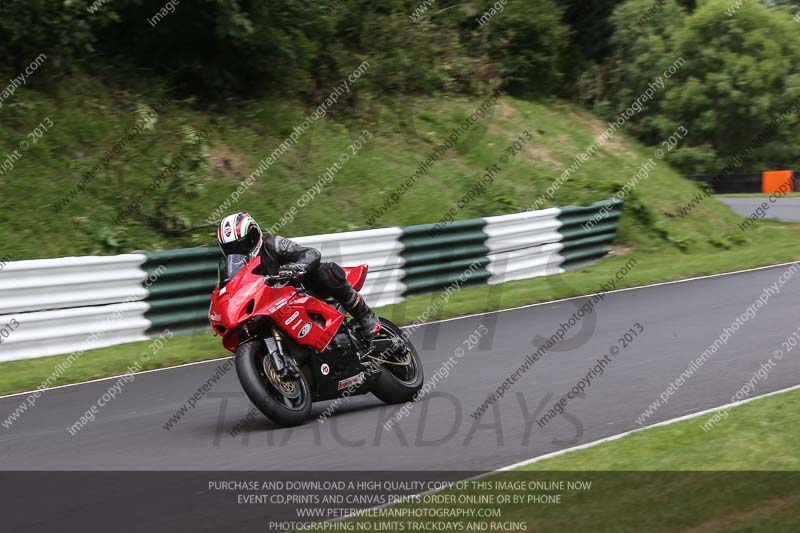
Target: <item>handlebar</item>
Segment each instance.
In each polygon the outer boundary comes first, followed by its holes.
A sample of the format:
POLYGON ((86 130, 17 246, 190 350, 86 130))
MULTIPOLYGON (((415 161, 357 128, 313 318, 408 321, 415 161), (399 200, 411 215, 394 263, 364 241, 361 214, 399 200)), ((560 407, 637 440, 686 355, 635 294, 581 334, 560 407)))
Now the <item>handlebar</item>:
POLYGON ((294 281, 299 281, 293 276, 268 275, 264 276, 264 282, 267 286, 273 283, 278 283, 283 282, 288 284, 294 281))

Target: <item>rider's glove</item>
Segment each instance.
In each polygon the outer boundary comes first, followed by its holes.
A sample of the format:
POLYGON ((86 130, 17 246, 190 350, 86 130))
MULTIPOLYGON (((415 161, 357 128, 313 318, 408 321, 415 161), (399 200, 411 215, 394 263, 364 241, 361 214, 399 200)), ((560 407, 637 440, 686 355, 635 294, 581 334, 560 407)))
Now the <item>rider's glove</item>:
POLYGON ((298 279, 302 277, 307 273, 308 269, 308 265, 297 263, 287 263, 279 267, 278 276, 298 279))

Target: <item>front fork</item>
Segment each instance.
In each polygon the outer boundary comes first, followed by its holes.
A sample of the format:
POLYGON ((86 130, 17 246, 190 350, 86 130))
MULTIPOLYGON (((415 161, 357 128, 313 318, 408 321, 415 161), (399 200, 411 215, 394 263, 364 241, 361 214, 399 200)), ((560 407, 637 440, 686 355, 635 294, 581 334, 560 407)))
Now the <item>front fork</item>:
POLYGON ((279 376, 284 377, 290 376, 295 377, 299 377, 299 371, 296 366, 286 356, 284 352, 282 334, 278 328, 272 325, 272 336, 263 339, 267 349, 267 353, 274 368, 279 376))

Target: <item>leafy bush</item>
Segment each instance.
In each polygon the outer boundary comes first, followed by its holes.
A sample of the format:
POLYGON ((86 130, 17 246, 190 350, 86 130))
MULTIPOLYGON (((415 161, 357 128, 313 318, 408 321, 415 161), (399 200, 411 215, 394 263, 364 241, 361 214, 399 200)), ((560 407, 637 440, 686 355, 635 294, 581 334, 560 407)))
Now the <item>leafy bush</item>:
POLYGON ((645 24, 634 23, 653 6, 652 0, 629 0, 617 8, 612 16, 614 53, 596 74, 595 108, 609 119, 615 117, 636 99, 654 80, 664 80, 664 87, 627 124, 628 131, 650 144, 658 144, 682 125, 690 131, 680 150, 670 153, 670 163, 688 173, 753 170, 794 165, 800 161, 796 153, 799 134, 794 126, 800 109, 800 38, 791 17, 784 11, 770 9, 758 2, 745 2, 735 13, 729 14, 730 1, 710 0, 701 4, 692 14, 686 14, 674 0, 666 0, 660 12, 648 18, 645 24), (682 63, 670 80, 663 72, 680 58, 682 63))
POLYGON ((138 67, 171 76, 182 92, 212 98, 230 94, 249 96, 264 94, 302 96, 315 102, 327 96, 333 86, 343 80, 365 59, 370 63, 369 73, 359 81, 359 93, 374 94, 444 91, 469 92, 479 85, 474 75, 480 68, 478 59, 469 56, 459 38, 459 31, 448 17, 424 18, 417 23, 409 19, 411 1, 395 0, 376 2, 369 0, 341 0, 334 8, 315 2, 299 2, 292 0, 196 0, 191 6, 179 4, 175 12, 153 27, 143 22, 160 8, 161 0, 123 0, 114 4, 119 20, 100 31, 99 48, 107 57, 124 63, 133 58, 138 67))
POLYGON ((420 0, 339 0, 334 6, 293 0, 195 0, 171 5, 167 12, 164 0, 8 0, 0 9, 0 49, 15 61, 18 70, 43 50, 52 51, 54 63, 65 68, 79 67, 102 73, 104 77, 119 80, 148 73, 168 76, 181 94, 201 96, 204 101, 222 100, 226 96, 291 95, 317 102, 366 59, 370 70, 359 82, 359 94, 368 99, 372 95, 444 92, 478 94, 502 80, 513 91, 548 95, 560 85, 564 51, 569 39, 567 27, 562 23, 563 9, 553 0, 532 0, 527 5, 509 3, 481 29, 475 20, 498 4, 493 0, 460 2, 441 0, 416 19, 410 17, 420 0))
POLYGON ((737 168, 739 163, 747 169, 757 170, 800 162, 796 148, 800 139, 795 126, 800 110, 800 39, 795 24, 786 13, 772 10, 757 2, 748 2, 732 15, 725 14, 729 4, 722 0, 712 0, 700 6, 676 37, 677 52, 686 59, 686 64, 666 90, 659 132, 666 135, 674 125, 683 124, 690 130, 690 146, 711 146, 716 154, 716 164, 701 170, 718 172, 723 164, 730 170, 737 168))
MULTIPOLYGON (((72 68, 78 57, 92 51, 96 41, 91 24, 87 16, 85 2, 80 1, 46 0, 10 0, 0 4, 0 51, 4 57, 4 62, 0 69, 15 77, 40 54, 45 54, 48 58, 48 68, 72 68)), ((107 21, 111 15, 107 13, 97 18, 98 25, 107 21)), ((44 77, 40 75, 36 81, 42 82, 44 77)))

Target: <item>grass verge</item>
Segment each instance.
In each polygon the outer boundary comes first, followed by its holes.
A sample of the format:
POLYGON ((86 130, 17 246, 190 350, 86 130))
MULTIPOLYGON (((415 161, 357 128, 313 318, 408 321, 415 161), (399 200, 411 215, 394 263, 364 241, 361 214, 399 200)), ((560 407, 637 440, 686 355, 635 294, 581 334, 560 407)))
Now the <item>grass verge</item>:
MULTIPOLYGON (((796 390, 756 400, 730 409, 727 417, 706 433, 701 426, 714 415, 709 414, 670 425, 637 432, 617 440, 568 453, 483 479, 484 485, 469 484, 462 490, 451 489, 441 494, 468 497, 505 494, 518 495, 525 503, 480 504, 456 504, 433 500, 403 504, 408 508, 498 508, 503 515, 489 519, 462 519, 462 531, 506 530, 517 531, 640 531, 657 532, 688 531, 696 532, 797 531, 800 526, 800 454, 796 448, 800 433, 800 391, 796 390), (517 524, 513 529, 495 528, 482 529, 476 524, 489 522, 517 524), (556 489, 530 489, 532 481, 564 484, 556 489), (500 488, 500 482, 528 482, 527 490, 500 488), (527 499, 536 496, 548 496, 547 504, 527 499), (582 489, 569 488, 575 482, 582 484, 582 489)), ((370 521, 374 531, 377 523, 376 518, 359 518, 360 523, 370 521)))
POLYGON ((800 453, 796 445, 800 438, 800 390, 794 390, 753 401, 730 409, 725 417, 705 431, 702 426, 714 417, 713 413, 669 425, 649 429, 631 434, 618 440, 544 460, 521 468, 525 471, 800 471, 800 453))

